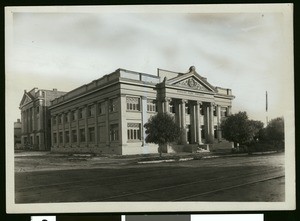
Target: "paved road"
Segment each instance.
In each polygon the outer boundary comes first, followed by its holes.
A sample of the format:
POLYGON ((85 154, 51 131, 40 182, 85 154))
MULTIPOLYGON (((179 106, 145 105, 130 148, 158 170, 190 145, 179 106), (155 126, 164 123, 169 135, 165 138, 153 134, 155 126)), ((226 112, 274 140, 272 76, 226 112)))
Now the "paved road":
POLYGON ((171 163, 165 163, 146 165, 140 165, 134 164, 115 166, 111 168, 76 169, 68 170, 25 172, 15 172, 16 190, 16 203, 70 202, 131 201, 256 201, 267 202, 284 201, 285 194, 284 193, 285 184, 284 169, 284 153, 267 155, 255 156, 232 157, 171 163))

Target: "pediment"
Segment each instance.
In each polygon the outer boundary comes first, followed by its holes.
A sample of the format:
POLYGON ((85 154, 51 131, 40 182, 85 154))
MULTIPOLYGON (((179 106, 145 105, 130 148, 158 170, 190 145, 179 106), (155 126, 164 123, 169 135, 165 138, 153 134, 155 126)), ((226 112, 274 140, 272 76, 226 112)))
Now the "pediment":
POLYGON ((32 102, 32 98, 25 92, 22 99, 20 103, 20 106, 23 106, 31 102, 32 102))
POLYGON ((213 90, 212 90, 207 86, 203 83, 201 82, 197 79, 193 77, 188 77, 190 78, 185 79, 174 84, 174 85, 182 87, 189 88, 196 90, 211 92, 213 92, 213 90))

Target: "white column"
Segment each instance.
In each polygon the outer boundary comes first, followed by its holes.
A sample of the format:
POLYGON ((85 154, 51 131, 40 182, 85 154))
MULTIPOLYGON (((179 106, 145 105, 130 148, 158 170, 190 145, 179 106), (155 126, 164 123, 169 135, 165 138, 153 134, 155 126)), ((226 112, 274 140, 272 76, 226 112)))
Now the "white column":
POLYGON ((181 133, 183 133, 182 136, 182 144, 187 144, 187 137, 186 124, 186 120, 185 105, 187 101, 185 100, 181 100, 180 107, 181 105, 181 127, 183 132, 181 133))
POLYGON ((200 144, 202 143, 201 134, 201 123, 200 110, 200 106, 202 103, 198 101, 196 103, 195 115, 196 119, 196 141, 199 145, 200 144))
POLYGON ((222 137, 221 136, 221 126, 220 128, 221 122, 221 106, 219 105, 216 106, 217 118, 217 138, 219 141, 222 137))
POLYGON ((214 116, 213 111, 214 105, 215 104, 211 103, 209 105, 209 139, 212 139, 209 141, 213 141, 214 137, 213 135, 214 133, 214 116))

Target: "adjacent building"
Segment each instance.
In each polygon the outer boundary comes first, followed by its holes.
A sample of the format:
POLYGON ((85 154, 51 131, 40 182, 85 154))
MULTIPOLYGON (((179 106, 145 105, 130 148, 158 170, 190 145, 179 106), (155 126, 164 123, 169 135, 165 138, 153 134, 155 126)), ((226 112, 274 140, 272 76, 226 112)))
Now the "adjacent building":
MULTIPOLYGON (((43 149, 47 149, 50 145, 49 139, 51 134, 51 151, 60 152, 76 152, 109 153, 126 155, 131 154, 138 154, 157 153, 157 145, 145 143, 145 130, 143 126, 149 118, 159 112, 168 112, 174 116, 176 122, 184 131, 178 142, 172 144, 165 149, 166 152, 190 151, 196 148, 202 148, 207 149, 209 144, 210 149, 231 148, 232 144, 223 139, 220 124, 222 120, 231 113, 232 100, 234 99, 230 89, 212 86, 204 77, 200 76, 192 65, 187 73, 182 73, 159 69, 157 71, 157 76, 122 69, 118 69, 110 74, 66 93, 61 92, 61 95, 52 100, 49 108, 51 117, 51 133, 44 134, 38 131, 44 127, 31 126, 42 122, 33 117, 41 111, 35 108, 33 100, 38 100, 39 107, 46 99, 41 99, 43 91, 25 92, 20 106, 22 111, 22 122, 36 120, 25 127, 22 137, 22 143, 30 142, 43 149), (45 140, 48 140, 43 146, 39 145, 45 140)), ((44 122, 50 125, 47 118, 44 122)))
POLYGON ((28 92, 25 89, 19 108, 21 111, 21 149, 46 150, 50 150, 51 144, 51 129, 50 113, 49 109, 50 101, 65 94, 65 92, 57 91, 57 89, 50 90, 46 90, 34 88, 28 92))
POLYGON ((17 149, 21 149, 21 135, 22 131, 21 130, 22 124, 20 120, 21 119, 17 119, 17 122, 14 122, 14 148, 17 149))

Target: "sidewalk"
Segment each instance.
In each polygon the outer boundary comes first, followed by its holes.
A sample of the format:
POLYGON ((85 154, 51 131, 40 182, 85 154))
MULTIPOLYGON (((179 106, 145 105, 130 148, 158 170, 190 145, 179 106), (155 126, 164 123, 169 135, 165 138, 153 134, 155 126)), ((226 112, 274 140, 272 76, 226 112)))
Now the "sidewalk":
MULTIPOLYGON (((61 170, 102 168, 118 168, 124 166, 135 166, 147 164, 167 163, 188 161, 195 160, 205 160, 217 158, 247 156, 247 153, 219 153, 213 152, 191 153, 164 153, 161 158, 158 154, 136 155, 96 155, 87 153, 83 154, 70 154, 34 151, 26 152, 15 152, 15 171, 18 172, 43 171, 48 170, 61 170)), ((251 153, 254 155, 271 154, 276 152, 274 151, 268 152, 251 153)))

